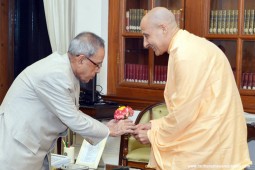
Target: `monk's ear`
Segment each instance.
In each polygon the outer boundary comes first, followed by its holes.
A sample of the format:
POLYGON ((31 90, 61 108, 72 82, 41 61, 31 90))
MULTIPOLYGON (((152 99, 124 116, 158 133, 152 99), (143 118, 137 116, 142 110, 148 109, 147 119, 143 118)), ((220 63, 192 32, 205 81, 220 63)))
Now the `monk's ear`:
POLYGON ((164 34, 167 33, 167 26, 164 24, 160 24, 159 26, 161 30, 162 28, 162 30, 164 34))

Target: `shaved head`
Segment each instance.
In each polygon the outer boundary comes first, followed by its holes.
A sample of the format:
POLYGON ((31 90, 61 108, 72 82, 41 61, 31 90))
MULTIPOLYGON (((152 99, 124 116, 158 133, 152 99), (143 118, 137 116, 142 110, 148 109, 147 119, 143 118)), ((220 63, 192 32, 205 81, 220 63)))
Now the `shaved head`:
POLYGON ((161 7, 156 7, 154 8, 145 15, 143 19, 146 20, 146 19, 150 21, 149 23, 155 25, 155 26, 158 25, 165 23, 164 24, 177 26, 175 19, 175 17, 167 8, 161 7))
POLYGON ((144 38, 144 47, 147 48, 152 48, 154 51, 156 55, 160 55, 168 51, 168 49, 170 42, 172 38, 179 29, 176 24, 175 17, 171 11, 166 8, 162 7, 156 7, 151 10, 142 18, 141 23, 141 28, 144 38))

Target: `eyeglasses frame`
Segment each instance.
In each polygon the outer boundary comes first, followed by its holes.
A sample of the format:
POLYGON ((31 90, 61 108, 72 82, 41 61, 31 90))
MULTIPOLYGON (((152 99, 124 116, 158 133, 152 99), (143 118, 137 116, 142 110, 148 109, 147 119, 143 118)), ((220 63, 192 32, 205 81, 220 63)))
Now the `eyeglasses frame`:
MULTIPOLYGON (((100 64, 98 64, 93 61, 89 58, 84 55, 85 58, 87 59, 95 66, 99 69, 103 66, 100 64)), ((80 55, 76 55, 76 56, 80 56, 81 54, 80 55)))

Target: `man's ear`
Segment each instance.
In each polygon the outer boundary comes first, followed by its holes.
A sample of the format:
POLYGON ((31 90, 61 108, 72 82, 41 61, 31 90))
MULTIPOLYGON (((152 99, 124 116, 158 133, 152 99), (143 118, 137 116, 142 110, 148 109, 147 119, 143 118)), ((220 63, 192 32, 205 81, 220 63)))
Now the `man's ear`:
POLYGON ((78 55, 80 56, 76 56, 76 61, 79 63, 77 64, 82 64, 84 59, 84 55, 78 55))

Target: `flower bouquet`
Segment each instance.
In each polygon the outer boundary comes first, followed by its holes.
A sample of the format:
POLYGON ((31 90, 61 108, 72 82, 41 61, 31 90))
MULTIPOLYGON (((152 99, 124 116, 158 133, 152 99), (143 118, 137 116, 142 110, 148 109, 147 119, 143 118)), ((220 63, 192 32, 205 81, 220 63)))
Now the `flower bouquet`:
POLYGON ((114 115, 114 119, 117 120, 121 120, 126 119, 131 116, 133 116, 134 112, 132 108, 128 106, 120 106, 119 108, 115 110, 114 115))

